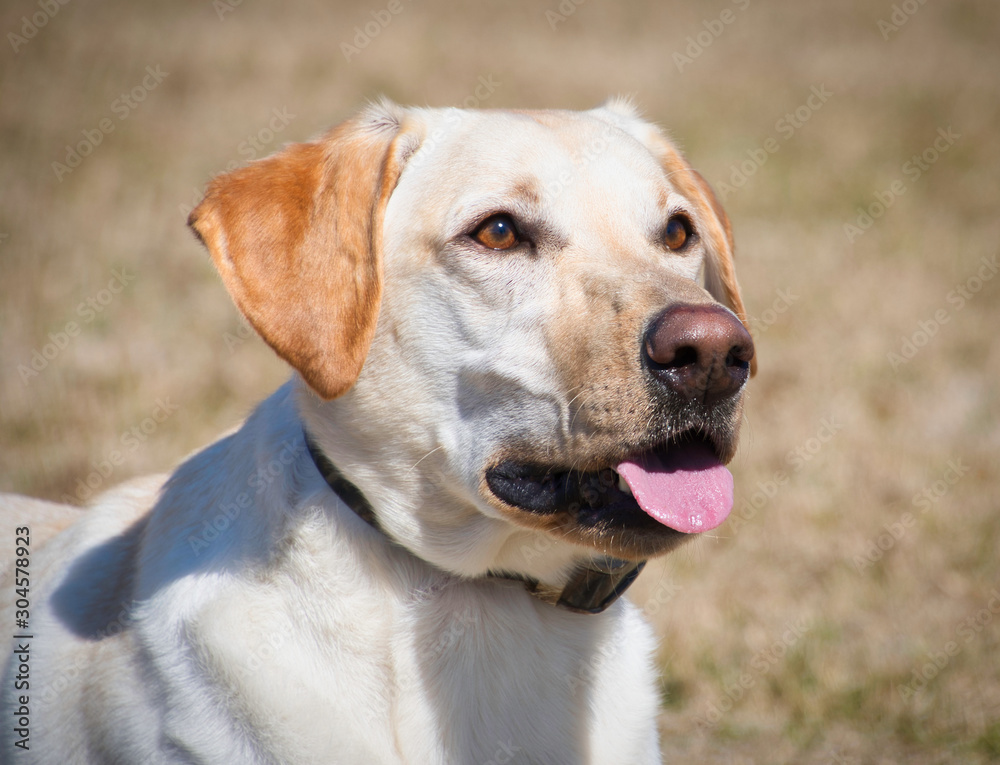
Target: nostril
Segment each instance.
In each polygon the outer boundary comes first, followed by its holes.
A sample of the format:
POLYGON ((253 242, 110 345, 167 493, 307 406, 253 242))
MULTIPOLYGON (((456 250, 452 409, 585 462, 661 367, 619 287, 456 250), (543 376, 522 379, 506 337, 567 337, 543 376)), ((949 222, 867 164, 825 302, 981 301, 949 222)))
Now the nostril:
POLYGON ((740 344, 731 348, 725 362, 727 367, 747 367, 755 354, 752 345, 740 344))
POLYGON ((687 345, 677 348, 674 358, 668 366, 680 368, 685 366, 697 364, 699 359, 699 354, 697 348, 687 345))
POLYGON ((737 394, 749 375, 749 366, 754 354, 753 341, 743 325, 730 311, 719 305, 674 305, 655 318, 645 333, 644 346, 647 368, 659 384, 687 399, 699 399, 707 405, 737 394))
POLYGON ((649 350, 647 345, 647 351, 658 367, 666 369, 677 369, 698 363, 699 354, 697 348, 689 345, 683 345, 669 350, 666 354, 663 353, 659 354, 660 358, 656 358, 649 350))

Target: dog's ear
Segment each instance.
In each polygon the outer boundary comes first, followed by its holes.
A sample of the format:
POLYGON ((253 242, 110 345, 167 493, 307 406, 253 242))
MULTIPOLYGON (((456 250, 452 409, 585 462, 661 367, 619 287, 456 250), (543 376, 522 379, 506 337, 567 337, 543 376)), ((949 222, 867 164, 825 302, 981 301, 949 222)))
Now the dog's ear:
MULTIPOLYGON (((707 255, 705 265, 705 287, 714 298, 728 307, 735 313, 748 331, 752 333, 735 272, 733 235, 729 219, 710 185, 687 161, 658 128, 644 121, 634 119, 622 126, 646 145, 660 162, 670 181, 680 193, 698 205, 701 216, 710 223, 709 230, 705 233, 708 240, 707 255)), ((751 375, 756 374, 757 360, 756 354, 751 361, 751 375)))
POLYGON ((251 324, 276 353, 294 367, 314 391, 327 400, 345 393, 357 380, 372 340, 381 302, 383 271, 381 244, 384 209, 401 171, 396 142, 401 132, 401 110, 387 103, 334 128, 317 142, 291 145, 279 153, 212 180, 203 199, 187 221, 208 249, 230 295, 251 324))

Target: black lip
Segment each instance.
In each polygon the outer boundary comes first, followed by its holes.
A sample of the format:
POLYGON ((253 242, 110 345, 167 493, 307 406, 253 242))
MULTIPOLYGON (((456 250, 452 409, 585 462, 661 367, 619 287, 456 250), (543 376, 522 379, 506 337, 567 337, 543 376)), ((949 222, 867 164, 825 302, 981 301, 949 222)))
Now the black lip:
MULTIPOLYGON (((519 463, 510 459, 488 469, 485 476, 487 484, 494 495, 506 504, 536 515, 551 516, 562 513, 567 514, 580 526, 608 530, 623 529, 681 534, 657 522, 642 510, 632 495, 618 488, 618 474, 610 466, 587 472, 552 466, 519 463)), ((677 449, 694 442, 707 443, 716 451, 710 440, 700 434, 686 433, 653 449, 639 450, 638 454, 665 449, 677 449)))

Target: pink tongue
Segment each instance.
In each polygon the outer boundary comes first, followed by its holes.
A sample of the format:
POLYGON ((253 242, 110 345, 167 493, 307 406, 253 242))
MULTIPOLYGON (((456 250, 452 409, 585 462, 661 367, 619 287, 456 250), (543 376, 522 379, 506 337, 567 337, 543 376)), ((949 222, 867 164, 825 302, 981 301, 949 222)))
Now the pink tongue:
POLYGON ((649 453, 617 465, 617 471, 625 480, 643 511, 664 525, 684 533, 703 532, 719 526, 729 514, 733 505, 733 479, 731 473, 719 461, 707 445, 695 443, 672 448, 665 452, 649 453))

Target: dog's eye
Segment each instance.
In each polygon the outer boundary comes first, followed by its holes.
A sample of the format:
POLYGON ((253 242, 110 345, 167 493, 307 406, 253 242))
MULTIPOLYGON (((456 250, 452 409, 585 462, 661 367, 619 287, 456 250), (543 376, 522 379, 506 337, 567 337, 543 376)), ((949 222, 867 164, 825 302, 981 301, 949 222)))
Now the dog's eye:
POLYGON ((675 251, 683 249, 693 233, 690 221, 684 215, 674 215, 668 221, 664 234, 664 242, 668 249, 675 251))
POLYGON ((492 216, 479 225, 471 235, 474 240, 485 247, 496 250, 507 250, 515 246, 521 241, 514 222, 511 217, 505 214, 498 214, 492 216))

